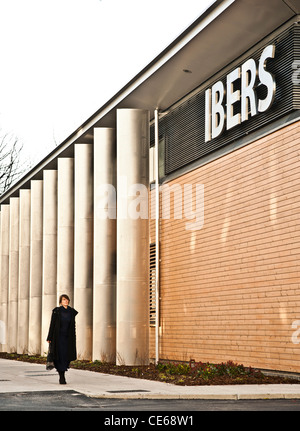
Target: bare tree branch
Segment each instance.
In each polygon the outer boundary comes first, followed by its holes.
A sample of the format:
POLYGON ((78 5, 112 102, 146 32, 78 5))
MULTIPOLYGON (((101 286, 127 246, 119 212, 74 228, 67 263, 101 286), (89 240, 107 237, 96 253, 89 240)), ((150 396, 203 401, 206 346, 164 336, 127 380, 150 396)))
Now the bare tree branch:
POLYGON ((20 156, 23 146, 15 135, 11 133, 1 133, 0 129, 0 195, 4 193, 14 183, 24 174, 29 167, 27 162, 21 162, 20 156))

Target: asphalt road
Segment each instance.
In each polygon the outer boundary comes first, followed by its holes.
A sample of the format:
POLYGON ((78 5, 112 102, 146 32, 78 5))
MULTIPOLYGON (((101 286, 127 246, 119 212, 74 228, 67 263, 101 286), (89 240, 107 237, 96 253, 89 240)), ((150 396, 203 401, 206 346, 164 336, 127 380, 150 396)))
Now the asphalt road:
POLYGON ((241 400, 185 400, 167 399, 163 400, 149 399, 115 399, 91 398, 78 392, 71 390, 64 391, 29 392, 5 393, 0 393, 0 411, 81 411, 122 412, 159 412, 160 416, 167 412, 169 417, 186 412, 225 411, 245 411, 249 412, 270 411, 300 411, 300 399, 295 399, 241 400))

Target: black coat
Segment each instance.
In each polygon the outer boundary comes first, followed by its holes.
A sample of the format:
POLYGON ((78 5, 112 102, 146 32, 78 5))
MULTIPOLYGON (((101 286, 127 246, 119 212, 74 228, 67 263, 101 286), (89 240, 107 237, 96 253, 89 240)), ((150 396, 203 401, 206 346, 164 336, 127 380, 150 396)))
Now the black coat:
MULTIPOLYGON (((58 341, 60 330, 60 307, 57 307, 52 310, 52 314, 48 336, 46 340, 51 342, 52 351, 55 360, 59 360, 58 349, 58 341)), ((76 335, 75 320, 75 316, 79 313, 74 309, 70 307, 71 311, 71 320, 69 328, 68 345, 68 360, 71 361, 75 360, 77 358, 76 345, 76 335)))

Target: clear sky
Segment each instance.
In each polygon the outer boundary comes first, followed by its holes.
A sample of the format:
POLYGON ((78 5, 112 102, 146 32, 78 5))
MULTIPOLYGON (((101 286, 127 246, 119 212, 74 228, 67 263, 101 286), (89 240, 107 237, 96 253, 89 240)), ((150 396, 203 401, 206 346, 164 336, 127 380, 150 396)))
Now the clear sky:
POLYGON ((214 0, 26 0, 0 0, 0 53, 1 57, 0 80, 0 128, 4 132, 14 132, 24 144, 23 152, 30 157, 31 162, 35 164, 66 138, 132 78, 195 20, 214 0))

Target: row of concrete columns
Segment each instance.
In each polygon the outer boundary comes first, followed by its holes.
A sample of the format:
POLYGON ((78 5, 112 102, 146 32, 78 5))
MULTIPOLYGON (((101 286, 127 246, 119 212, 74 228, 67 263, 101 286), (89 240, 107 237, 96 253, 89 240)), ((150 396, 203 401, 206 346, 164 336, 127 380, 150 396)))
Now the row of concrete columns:
POLYGON ((9 204, 1 204, 0 281, 0 351, 45 355, 48 345, 46 341, 52 310, 58 303, 59 296, 64 293, 69 295, 71 304, 78 312, 76 319, 77 347, 78 358, 115 361, 119 364, 139 364, 148 362, 148 323, 149 313, 148 252, 149 246, 148 219, 124 216, 124 199, 127 207, 135 196, 118 192, 120 185, 124 191, 124 178, 129 191, 131 185, 140 184, 148 188, 149 184, 149 112, 141 110, 123 109, 117 111, 117 129, 94 128, 94 143, 74 143, 74 158, 58 158, 56 170, 43 170, 43 180, 31 180, 30 189, 20 189, 18 197, 11 197, 9 204), (122 206, 122 217, 118 212, 122 206), (120 198, 123 205, 118 205, 120 198))

